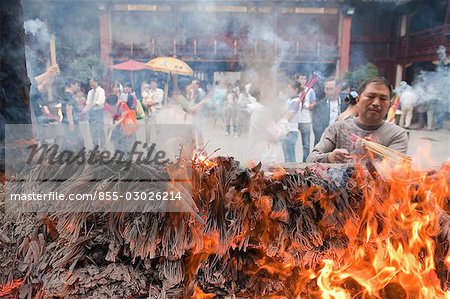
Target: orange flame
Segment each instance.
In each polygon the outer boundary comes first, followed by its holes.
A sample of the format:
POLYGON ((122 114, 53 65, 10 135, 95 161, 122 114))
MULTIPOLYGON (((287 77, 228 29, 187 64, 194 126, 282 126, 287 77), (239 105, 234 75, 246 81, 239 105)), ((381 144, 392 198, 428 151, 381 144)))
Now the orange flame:
POLYGON ((333 284, 334 277, 337 274, 338 279, 346 278, 340 274, 336 273, 333 269, 334 263, 332 260, 324 260, 324 266, 319 272, 320 274, 317 280, 317 284, 321 290, 323 299, 329 299, 333 298, 338 299, 351 299, 350 295, 342 288, 333 284))
MULTIPOLYGON (((225 242, 221 241, 218 235, 203 236, 201 249, 186 259, 187 281, 194 283, 198 270, 211 254, 224 255, 228 246, 238 251, 250 241, 259 241, 251 247, 252 262, 240 268, 256 282, 266 298, 394 298, 390 292, 401 292, 407 298, 437 298, 450 299, 450 290, 443 289, 437 274, 435 256, 436 238, 441 229, 439 224, 440 216, 449 210, 447 199, 450 195, 450 164, 442 166, 441 170, 433 173, 412 168, 410 163, 392 163, 388 161, 382 161, 376 165, 379 177, 369 182, 370 172, 361 165, 357 165, 356 183, 345 187, 362 192, 363 200, 358 208, 358 217, 352 217, 344 225, 345 247, 336 249, 336 255, 322 260, 321 268, 305 267, 302 260, 303 252, 299 253, 300 249, 310 246, 311 253, 318 248, 328 246, 319 237, 313 245, 296 242, 280 223, 289 223, 291 216, 283 206, 274 207, 276 200, 270 196, 261 194, 251 198, 251 207, 242 216, 240 230, 233 238, 225 242), (251 222, 247 216, 256 212, 265 221, 251 222), (270 281, 281 281, 274 287, 270 285, 270 281), (349 284, 358 286, 349 288, 349 284)), ((316 184, 302 188, 292 200, 303 208, 313 208, 319 203, 325 217, 334 217, 340 213, 332 202, 336 197, 316 184)), ((217 166, 205 156, 199 156, 194 159, 201 168, 217 166)), ((193 298, 213 298, 214 294, 205 294, 199 287, 195 286, 193 298)), ((272 172, 273 179, 282 179, 286 172, 282 167, 272 172)), ((445 266, 450 270, 450 253, 444 259, 445 266)), ((335 237, 332 228, 324 238, 335 237)), ((255 181, 247 188, 255 188, 258 179, 251 178, 255 181)), ((229 193, 237 198, 240 193, 229 193)), ((325 220, 321 225, 328 225, 325 220)))
POLYGON ((206 299, 215 298, 216 295, 211 293, 205 293, 197 286, 195 286, 194 289, 194 293, 192 297, 194 299, 206 299))
MULTIPOLYGON (((388 285, 394 283, 399 284, 408 295, 417 298, 448 298, 450 292, 443 292, 435 270, 434 254, 435 244, 433 238, 439 231, 439 210, 443 208, 441 195, 435 185, 443 184, 420 172, 413 173, 409 166, 392 168, 387 168, 388 164, 379 163, 378 167, 386 167, 382 171, 392 179, 389 190, 382 190, 384 182, 373 181, 371 185, 364 189, 365 207, 360 224, 346 223, 345 229, 349 242, 344 257, 344 261, 337 266, 335 261, 324 260, 324 266, 319 272, 317 282, 322 294, 322 298, 349 298, 353 297, 341 285, 350 278, 357 282, 363 289, 363 294, 371 296, 380 297, 380 292, 388 285), (364 240, 357 240, 358 231, 363 232, 364 240), (380 192, 387 192, 386 197, 380 196, 380 192), (418 190, 414 188, 414 183, 419 183, 418 190)), ((450 255, 445 260, 448 267, 450 264, 450 255)))

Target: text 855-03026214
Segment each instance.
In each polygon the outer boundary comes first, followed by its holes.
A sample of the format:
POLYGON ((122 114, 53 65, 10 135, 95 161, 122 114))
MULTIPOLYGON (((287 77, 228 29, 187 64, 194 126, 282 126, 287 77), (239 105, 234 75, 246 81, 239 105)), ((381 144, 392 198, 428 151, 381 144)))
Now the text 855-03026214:
POLYGON ((122 194, 118 192, 98 192, 98 200, 113 200, 124 199, 129 201, 133 200, 140 201, 168 201, 181 200, 181 192, 170 192, 166 191, 156 192, 150 192, 135 191, 131 192, 126 192, 122 194))

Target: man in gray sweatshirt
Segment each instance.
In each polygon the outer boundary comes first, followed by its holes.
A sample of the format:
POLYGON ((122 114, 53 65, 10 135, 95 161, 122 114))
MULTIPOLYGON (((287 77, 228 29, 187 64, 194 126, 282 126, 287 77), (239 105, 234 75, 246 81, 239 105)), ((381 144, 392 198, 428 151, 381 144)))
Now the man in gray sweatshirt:
POLYGON ((359 113, 357 117, 333 123, 324 132, 319 143, 315 147, 312 152, 308 157, 307 162, 336 163, 344 163, 350 160, 352 154, 360 153, 363 149, 354 142, 353 134, 362 138, 369 137, 373 141, 406 154, 408 143, 408 139, 406 131, 397 125, 384 121, 387 114, 392 96, 392 87, 386 79, 379 77, 374 77, 366 80, 360 86, 358 91, 357 104, 359 113))

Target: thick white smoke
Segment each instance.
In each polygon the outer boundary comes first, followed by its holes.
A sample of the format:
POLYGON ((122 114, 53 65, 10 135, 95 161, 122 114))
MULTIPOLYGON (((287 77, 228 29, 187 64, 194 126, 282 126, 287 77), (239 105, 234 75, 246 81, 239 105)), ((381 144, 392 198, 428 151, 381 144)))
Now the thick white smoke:
POLYGON ((44 22, 39 19, 35 19, 33 20, 28 20, 24 22, 24 29, 26 34, 30 34, 33 35, 40 44, 48 43, 49 41, 49 35, 48 31, 47 26, 44 22))

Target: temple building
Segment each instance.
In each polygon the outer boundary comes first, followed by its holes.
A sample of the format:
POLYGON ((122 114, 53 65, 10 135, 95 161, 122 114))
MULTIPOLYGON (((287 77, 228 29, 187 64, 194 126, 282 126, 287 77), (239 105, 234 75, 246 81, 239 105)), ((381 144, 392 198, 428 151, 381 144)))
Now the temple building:
POLYGON ((224 1, 145 0, 76 1, 23 0, 25 19, 41 18, 48 24, 49 30, 59 38, 57 49, 62 55, 60 64, 68 63, 76 57, 84 55, 97 55, 107 66, 130 59, 144 62, 159 56, 175 56, 190 63, 197 76, 210 78, 214 71, 239 71, 253 64, 269 63, 276 65, 281 72, 291 75, 301 72, 320 71, 325 74, 343 77, 348 70, 369 62, 374 63, 382 75, 395 84, 402 80, 412 81, 419 71, 433 69, 437 60, 437 49, 441 44, 448 49, 450 45, 450 30, 449 21, 450 1, 366 0, 319 0, 253 1, 232 0, 224 1))

